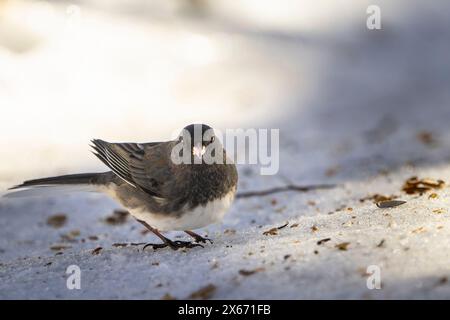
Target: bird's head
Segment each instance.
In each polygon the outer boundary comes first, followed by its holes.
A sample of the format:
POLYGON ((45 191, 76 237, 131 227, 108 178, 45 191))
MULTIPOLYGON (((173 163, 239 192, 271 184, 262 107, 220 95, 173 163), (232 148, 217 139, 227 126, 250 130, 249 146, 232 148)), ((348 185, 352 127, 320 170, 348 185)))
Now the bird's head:
MULTIPOLYGON (((205 124, 190 124, 183 129, 178 137, 179 142, 183 142, 187 146, 191 152, 193 160, 194 159, 200 160, 207 152, 207 148, 213 144, 217 143, 215 134, 213 129, 209 126, 205 124)), ((213 155, 215 150, 212 150, 213 155)))

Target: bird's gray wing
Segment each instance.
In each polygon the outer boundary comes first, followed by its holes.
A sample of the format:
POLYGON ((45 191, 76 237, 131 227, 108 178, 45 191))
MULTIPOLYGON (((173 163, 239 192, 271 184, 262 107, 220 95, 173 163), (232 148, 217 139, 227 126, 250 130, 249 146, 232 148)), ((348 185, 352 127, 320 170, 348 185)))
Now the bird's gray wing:
POLYGON ((168 178, 168 175, 170 170, 166 151, 167 149, 167 142, 159 143, 158 142, 141 144, 137 143, 111 143, 98 139, 94 139, 92 147, 95 151, 94 154, 118 176, 127 183, 146 192, 155 197, 164 198, 163 190, 162 186, 168 178))

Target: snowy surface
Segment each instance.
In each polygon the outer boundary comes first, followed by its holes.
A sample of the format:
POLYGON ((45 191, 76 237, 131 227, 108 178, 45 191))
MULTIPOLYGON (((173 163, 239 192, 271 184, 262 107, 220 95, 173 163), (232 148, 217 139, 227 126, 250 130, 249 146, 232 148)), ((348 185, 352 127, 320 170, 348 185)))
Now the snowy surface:
MULTIPOLYGON (((341 17, 344 25, 331 25, 331 12, 324 13, 308 1, 309 14, 317 19, 309 24, 286 18, 287 12, 275 12, 264 30, 258 13, 243 22, 240 17, 249 15, 221 2, 211 8, 214 21, 222 21, 209 29, 211 21, 185 20, 186 30, 202 37, 186 38, 188 48, 193 41, 211 52, 199 62, 193 56, 178 60, 176 55, 183 36, 169 20, 171 9, 150 21, 127 19, 113 13, 121 6, 110 8, 107 14, 100 14, 95 7, 83 7, 84 27, 96 25, 89 37, 78 37, 78 43, 87 46, 99 36, 105 41, 94 49, 83 70, 73 59, 66 74, 79 69, 77 77, 66 80, 73 84, 59 83, 58 63, 72 51, 71 42, 63 43, 57 34, 50 37, 40 47, 25 54, 14 53, 7 37, 0 37, 0 66, 10 66, 0 76, 0 97, 14 108, 2 120, 2 157, 0 183, 3 188, 27 178, 42 175, 105 169, 89 154, 86 146, 88 139, 96 136, 113 140, 155 140, 169 137, 173 129, 196 118, 218 127, 255 127, 280 128, 280 172, 274 176, 259 176, 257 166, 239 166, 239 191, 258 190, 289 184, 337 184, 333 189, 304 192, 288 192, 236 200, 224 222, 198 231, 213 239, 215 243, 184 251, 142 249, 142 245, 113 246, 118 243, 158 242, 154 236, 142 233, 143 227, 131 218, 116 226, 104 222, 119 206, 105 196, 83 193, 54 197, 0 201, 0 298, 91 298, 160 299, 164 297, 187 298, 200 289, 213 284, 208 298, 345 298, 371 299, 414 298, 450 298, 450 211, 449 186, 420 195, 405 195, 402 184, 410 177, 441 179, 450 184, 450 65, 448 61, 450 20, 444 3, 434 2, 434 7, 416 2, 414 7, 396 0, 396 6, 385 4, 383 31, 365 30, 365 6, 356 4, 341 17), (380 210, 371 200, 360 200, 375 194, 394 195, 407 203, 398 207, 380 210), (68 290, 66 286, 66 268, 74 264, 81 268, 81 290, 68 290), (382 290, 369 290, 366 285, 369 265, 380 266, 382 290), (56 214, 66 214, 67 222, 58 229, 47 224, 47 219, 56 214), (57 61, 47 74, 46 82, 39 82, 43 61, 57 61), (18 117, 32 101, 45 109, 30 110, 30 116, 18 121, 18 117), (157 79, 150 76, 152 70, 159 70, 158 76, 170 68, 162 90, 157 79), (112 51, 118 43, 132 46, 133 53, 112 51), (59 102, 70 117, 56 111, 51 118, 41 116, 55 111, 59 102), (122 71, 111 68, 119 58, 126 71, 124 81, 122 71), (124 27, 113 29, 118 40, 101 37, 118 25, 124 27), (15 77, 17 67, 25 74, 30 69, 30 78, 15 77), (287 226, 268 236, 264 232, 287 223, 287 226), (152 94, 165 111, 152 107, 152 94), (101 83, 95 95, 90 86, 95 83, 101 83), (151 62, 143 72, 139 66, 147 60, 151 62), (21 129, 29 127, 37 129, 35 135, 21 129), (239 28, 230 30, 230 16, 239 28), (349 243, 345 251, 335 246, 343 243, 349 243), (27 140, 32 142, 25 152, 22 146, 27 140), (89 81, 76 87, 79 78, 89 81), (167 92, 177 92, 171 101, 167 92), (91 252, 98 247, 102 248, 96 255, 91 252), (208 59, 209 65, 197 65, 208 59), (318 240, 331 239, 319 245, 318 240)), ((184 234, 173 232, 170 237, 188 239, 184 234)))

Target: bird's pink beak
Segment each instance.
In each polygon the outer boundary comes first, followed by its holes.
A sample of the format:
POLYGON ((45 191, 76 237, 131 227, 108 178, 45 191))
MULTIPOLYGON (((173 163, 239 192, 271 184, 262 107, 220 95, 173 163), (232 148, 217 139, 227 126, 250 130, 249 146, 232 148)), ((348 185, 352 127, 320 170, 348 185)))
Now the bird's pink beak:
POLYGON ((206 150, 205 145, 204 147, 201 143, 197 143, 193 148, 193 155, 194 155, 199 158, 200 158, 205 154, 206 150))

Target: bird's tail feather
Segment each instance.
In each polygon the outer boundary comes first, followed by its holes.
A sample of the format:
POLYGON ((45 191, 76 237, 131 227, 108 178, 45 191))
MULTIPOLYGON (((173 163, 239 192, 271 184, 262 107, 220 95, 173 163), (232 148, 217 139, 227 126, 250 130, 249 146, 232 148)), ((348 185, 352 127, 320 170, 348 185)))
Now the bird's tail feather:
POLYGON ((100 187, 105 185, 111 181, 111 172, 107 172, 103 173, 89 173, 65 175, 31 180, 26 181, 19 185, 10 188, 11 192, 6 193, 3 197, 12 198, 34 196, 50 195, 56 192, 59 193, 63 192, 64 193, 76 191, 95 192, 101 191, 100 187))
POLYGON ((6 198, 13 198, 36 197, 45 197, 66 194, 76 192, 101 192, 101 189, 93 185, 74 185, 62 185, 36 186, 17 189, 13 189, 6 193, 1 197, 6 198))

